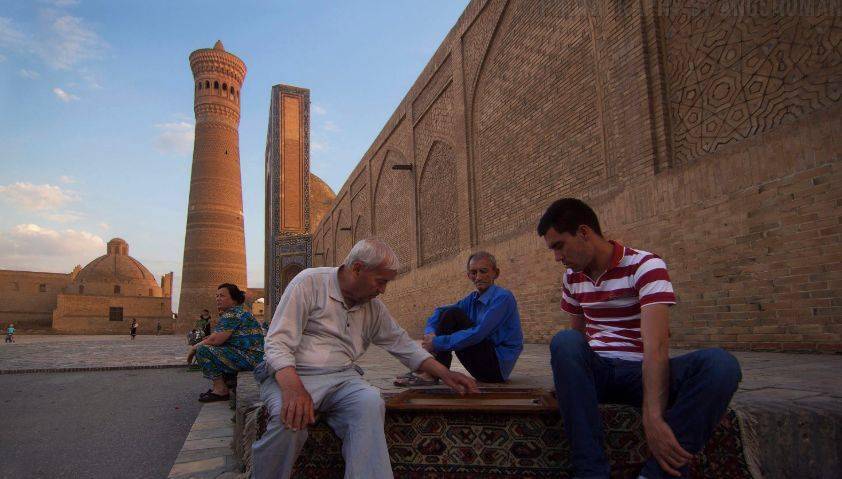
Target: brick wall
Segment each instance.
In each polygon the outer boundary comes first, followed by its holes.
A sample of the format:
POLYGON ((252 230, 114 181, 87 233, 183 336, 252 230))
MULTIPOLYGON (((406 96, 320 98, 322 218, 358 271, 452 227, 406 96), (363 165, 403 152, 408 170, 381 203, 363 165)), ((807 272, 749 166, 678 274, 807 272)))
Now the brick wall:
POLYGON ((71 283, 71 274, 0 270, 0 323, 4 328, 10 323, 14 323, 16 328, 21 330, 38 329, 49 329, 51 325, 51 318, 52 312, 56 305, 58 294, 71 283))
POLYGON ((138 319, 138 331, 142 334, 155 334, 158 322, 162 325, 162 333, 173 333, 174 322, 171 315, 171 298, 65 295, 58 295, 56 308, 53 314, 53 329, 59 332, 78 334, 129 334, 132 319, 138 319), (109 312, 111 307, 123 307, 123 321, 109 321, 109 312))
POLYGON ((419 335, 425 318, 435 306, 458 299, 472 287, 464 275, 464 261, 469 252, 484 248, 497 255, 502 271, 500 282, 517 296, 527 340, 544 342, 565 325, 559 309, 561 270, 534 231, 538 217, 552 200, 566 196, 582 197, 598 211, 607 235, 633 247, 658 253, 667 261, 680 302, 671 313, 672 339, 678 346, 721 346, 737 349, 842 351, 842 138, 842 55, 834 42, 840 11, 829 11, 827 3, 804 3, 789 10, 758 10, 759 2, 613 2, 472 0, 338 194, 336 201, 316 230, 315 264, 337 264, 348 245, 337 241, 337 227, 352 227, 351 237, 364 238, 360 218, 370 218, 373 233, 392 244, 406 267, 383 298, 395 316, 412 334, 419 335), (392 164, 412 164, 413 170, 392 170, 392 164))

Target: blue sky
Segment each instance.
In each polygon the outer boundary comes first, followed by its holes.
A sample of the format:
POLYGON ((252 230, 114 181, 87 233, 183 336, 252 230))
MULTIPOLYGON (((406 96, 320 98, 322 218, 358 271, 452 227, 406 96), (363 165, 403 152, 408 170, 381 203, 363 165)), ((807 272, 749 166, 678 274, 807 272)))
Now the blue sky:
POLYGON ((281 82, 311 89, 311 169, 337 191, 464 9, 468 0, 380 1, 231 1, 0 0, 0 222, 0 268, 65 272, 104 253, 104 242, 119 235, 130 243, 130 253, 158 275, 172 270, 180 277, 193 136, 192 79, 187 56, 195 49, 212 47, 217 39, 246 63, 248 70, 241 97, 240 151, 242 168, 249 285, 263 285, 263 162, 271 86, 281 82))

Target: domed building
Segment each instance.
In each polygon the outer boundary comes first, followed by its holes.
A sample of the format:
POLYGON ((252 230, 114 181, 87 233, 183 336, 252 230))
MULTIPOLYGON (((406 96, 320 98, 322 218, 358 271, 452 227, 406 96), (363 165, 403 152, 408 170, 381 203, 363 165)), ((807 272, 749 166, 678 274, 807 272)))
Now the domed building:
POLYGON ((145 266, 129 255, 129 245, 124 239, 114 238, 107 243, 106 254, 95 259, 83 268, 71 274, 71 281, 58 296, 55 309, 52 315, 52 326, 54 330, 67 333, 127 333, 132 320, 138 320, 140 333, 155 333, 160 322, 162 333, 172 333, 172 292, 173 272, 163 275, 159 283, 145 266))

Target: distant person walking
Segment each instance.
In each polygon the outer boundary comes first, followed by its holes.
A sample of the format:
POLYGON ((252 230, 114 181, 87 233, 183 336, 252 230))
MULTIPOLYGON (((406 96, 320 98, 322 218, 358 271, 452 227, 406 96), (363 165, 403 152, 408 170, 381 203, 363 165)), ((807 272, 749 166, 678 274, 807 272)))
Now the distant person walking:
POLYGON ((131 324, 130 329, 131 340, 135 340, 135 337, 137 333, 138 323, 136 319, 133 319, 131 324))
POLYGON ((7 328, 5 342, 8 343, 14 343, 14 336, 15 330, 14 326, 11 322, 7 328))
POLYGON ((160 321, 160 319, 157 323, 156 330, 156 335, 160 335, 161 329, 162 331, 162 327, 160 321))

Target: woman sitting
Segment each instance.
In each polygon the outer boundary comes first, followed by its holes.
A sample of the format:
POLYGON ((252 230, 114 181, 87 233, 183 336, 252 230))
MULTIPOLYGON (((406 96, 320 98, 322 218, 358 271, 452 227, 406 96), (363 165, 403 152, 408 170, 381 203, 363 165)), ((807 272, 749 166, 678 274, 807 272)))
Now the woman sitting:
POLYGON ((194 356, 205 377, 213 381, 213 388, 199 396, 200 403, 229 400, 229 389, 225 379, 235 377, 239 371, 251 371, 263 358, 263 330, 252 314, 244 309, 245 293, 233 284, 226 283, 220 285, 216 294, 216 304, 221 315, 219 321, 212 334, 191 348, 187 358, 189 365, 194 356))

